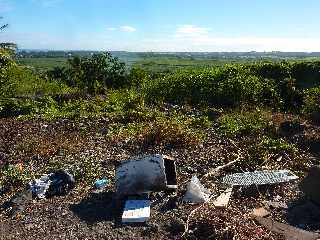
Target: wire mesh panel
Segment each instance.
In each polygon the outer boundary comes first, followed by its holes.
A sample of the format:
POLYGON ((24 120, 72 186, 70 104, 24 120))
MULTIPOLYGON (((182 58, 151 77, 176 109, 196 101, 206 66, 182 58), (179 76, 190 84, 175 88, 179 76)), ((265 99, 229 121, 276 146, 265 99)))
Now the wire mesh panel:
POLYGON ((252 172, 238 173, 230 175, 225 176, 222 181, 226 184, 236 186, 242 186, 259 185, 274 184, 286 182, 297 179, 299 178, 290 172, 291 171, 285 170, 281 170, 279 171, 260 171, 252 172))

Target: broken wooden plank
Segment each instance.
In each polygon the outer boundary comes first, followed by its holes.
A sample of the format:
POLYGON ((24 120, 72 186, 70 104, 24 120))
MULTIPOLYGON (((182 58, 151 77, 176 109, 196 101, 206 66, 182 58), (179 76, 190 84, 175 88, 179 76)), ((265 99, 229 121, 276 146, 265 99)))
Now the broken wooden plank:
POLYGON ((263 226, 273 232, 281 234, 285 236, 285 239, 290 240, 319 240, 320 238, 320 234, 315 233, 303 230, 289 225, 274 221, 271 219, 269 219, 261 217, 256 217, 255 219, 263 226))
POLYGON ((232 188, 228 188, 218 197, 216 199, 213 203, 215 207, 222 208, 226 208, 228 205, 232 192, 233 188, 231 187, 232 188))
POLYGON ((239 161, 240 161, 240 156, 238 156, 238 158, 224 165, 216 167, 216 168, 207 173, 208 174, 203 175, 201 179, 208 178, 206 177, 211 177, 217 175, 221 170, 230 166, 234 164, 239 161))

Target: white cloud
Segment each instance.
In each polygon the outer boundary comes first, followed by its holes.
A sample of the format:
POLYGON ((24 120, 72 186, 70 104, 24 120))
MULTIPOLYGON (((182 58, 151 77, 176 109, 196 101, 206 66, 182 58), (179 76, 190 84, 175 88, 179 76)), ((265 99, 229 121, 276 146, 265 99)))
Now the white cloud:
POLYGON ((124 32, 135 32, 136 30, 137 29, 131 26, 120 26, 119 29, 124 32))
POLYGON ((108 27, 107 30, 110 31, 114 31, 118 28, 112 27, 108 27))
POLYGON ((178 27, 176 31, 176 35, 179 36, 197 36, 208 35, 210 29, 209 28, 194 26, 196 25, 183 25, 179 27, 178 27))
POLYGON ((228 52, 237 51, 280 51, 297 52, 301 51, 305 52, 320 51, 320 45, 319 47, 320 38, 291 38, 259 37, 216 37, 212 36, 184 37, 178 37, 174 36, 174 37, 163 39, 149 39, 142 43, 145 49, 139 49, 142 51, 191 51, 199 52, 222 51, 228 52))

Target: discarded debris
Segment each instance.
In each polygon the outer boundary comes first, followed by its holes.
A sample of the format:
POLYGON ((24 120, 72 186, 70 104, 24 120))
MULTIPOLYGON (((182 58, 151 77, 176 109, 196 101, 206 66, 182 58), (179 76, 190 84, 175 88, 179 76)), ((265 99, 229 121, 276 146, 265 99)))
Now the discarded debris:
POLYGON ((213 202, 213 203, 215 207, 222 208, 226 208, 228 205, 232 192, 233 188, 232 187, 227 189, 213 202))
POLYGON ((159 191, 177 188, 176 172, 176 168, 175 163, 173 159, 167 156, 157 154, 126 161, 119 166, 116 171, 116 190, 118 196, 132 195, 155 191, 159 191))
POLYGON ((101 189, 105 188, 108 183, 108 180, 105 178, 101 179, 100 179, 95 182, 95 188, 97 189, 101 189))
POLYGON ((46 193, 50 186, 51 182, 49 175, 45 175, 40 178, 41 179, 36 179, 30 182, 29 183, 30 188, 33 194, 37 196, 40 199, 42 199, 46 197, 46 193))
POLYGON ((264 208, 256 208, 255 210, 254 208, 252 215, 255 217, 265 217, 271 214, 270 213, 269 211, 268 211, 264 208))
POLYGON ((150 217, 150 207, 151 203, 150 200, 127 200, 125 204, 125 205, 122 217, 122 222, 125 223, 142 223, 147 221, 150 217))
POLYGON ((67 172, 63 170, 58 170, 57 172, 51 173, 47 175, 43 175, 40 179, 32 180, 34 181, 29 182, 29 186, 33 194, 34 195, 41 199, 52 196, 57 195, 63 195, 67 194, 70 190, 74 188, 75 184, 75 181, 72 175, 67 172))
POLYGON ((197 177, 198 176, 193 176, 187 187, 187 191, 184 197, 183 196, 183 201, 186 202, 197 203, 201 203, 209 201, 211 193, 202 185, 197 177))
POLYGON ((238 173, 226 176, 223 179, 223 183, 226 184, 236 186, 241 186, 262 185, 275 184, 280 183, 287 182, 298 179, 299 178, 290 172, 291 171, 285 170, 281 170, 279 171, 260 171, 252 172, 238 173))
POLYGON ((225 168, 226 168, 240 161, 241 159, 240 153, 237 158, 234 160, 224 165, 220 166, 217 167, 207 173, 208 174, 203 175, 201 179, 207 178, 209 177, 216 176, 219 172, 225 168))
POLYGON ((264 201, 264 205, 269 208, 282 209, 288 209, 288 205, 284 202, 276 201, 264 201))
POLYGON ((296 240, 316 240, 320 238, 320 234, 315 233, 303 230, 289 225, 274 221, 273 220, 261 217, 256 217, 255 219, 262 225, 269 230, 277 233, 285 235, 285 239, 296 240))
POLYGON ((299 186, 300 188, 309 199, 319 204, 320 204, 320 190, 319 192, 320 184, 320 167, 316 166, 315 166, 311 168, 310 169, 307 175, 301 182, 299 186))

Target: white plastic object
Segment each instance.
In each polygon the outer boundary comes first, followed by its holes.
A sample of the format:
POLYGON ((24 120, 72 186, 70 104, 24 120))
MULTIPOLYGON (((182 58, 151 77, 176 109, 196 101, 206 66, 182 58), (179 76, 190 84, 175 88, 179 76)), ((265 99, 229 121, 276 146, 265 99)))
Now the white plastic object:
POLYGON ((150 204, 151 204, 150 200, 127 200, 125 204, 125 205, 122 217, 122 222, 125 223, 142 223, 147 221, 150 217, 150 204))
POLYGON ((209 190, 208 190, 202 185, 197 177, 198 176, 193 176, 187 187, 187 191, 183 199, 184 202, 199 203, 208 202, 211 194, 209 190))

